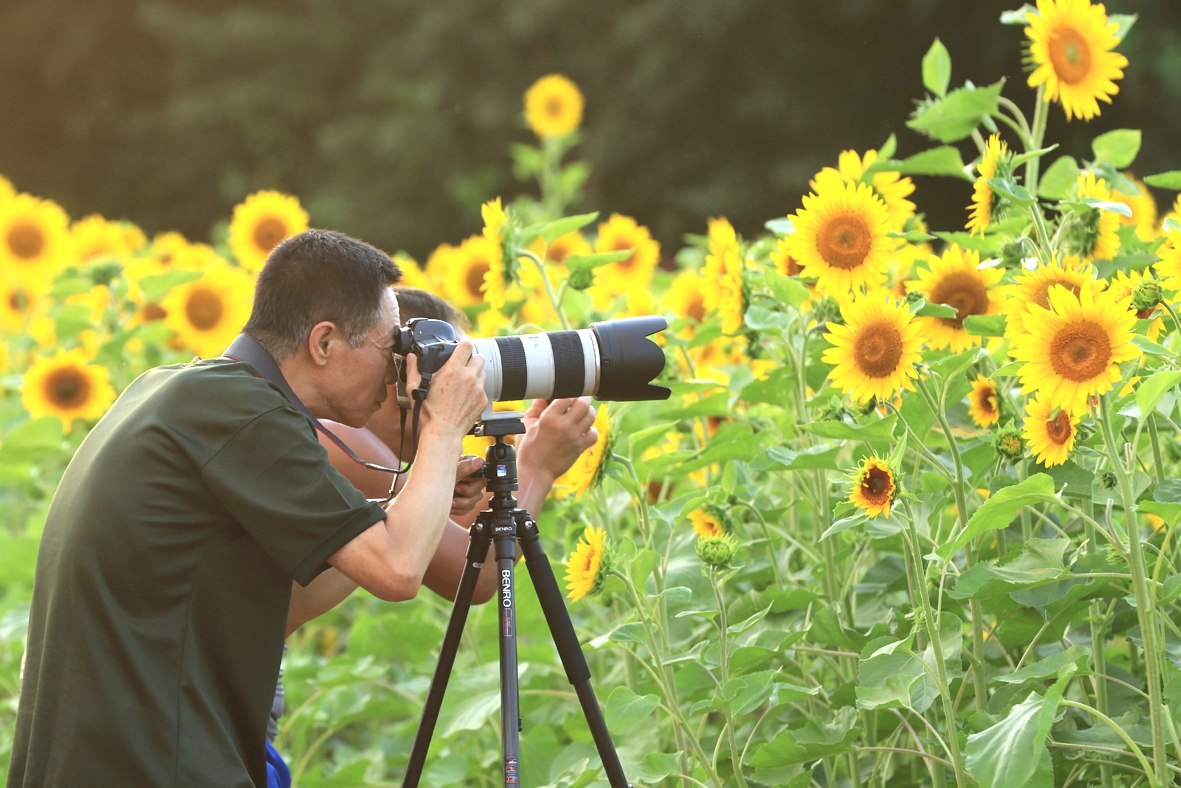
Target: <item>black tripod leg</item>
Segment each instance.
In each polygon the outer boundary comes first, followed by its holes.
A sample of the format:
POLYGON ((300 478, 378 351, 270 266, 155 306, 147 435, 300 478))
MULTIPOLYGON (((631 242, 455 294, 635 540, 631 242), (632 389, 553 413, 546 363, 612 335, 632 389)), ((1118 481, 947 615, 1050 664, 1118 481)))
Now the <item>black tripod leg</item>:
POLYGON ((472 527, 466 561, 444 639, 440 649, 439 658, 425 702, 402 784, 403 788, 417 788, 420 779, 443 699, 451 673, 471 604, 472 598, 490 543, 490 527, 478 521, 472 527))
POLYGON ((527 519, 517 533, 529 573, 568 679, 575 689, 609 782, 612 788, 630 788, 592 687, 590 671, 570 619, 558 583, 542 547, 535 521, 527 519))
POLYGON ((520 728, 514 587, 515 549, 515 539, 513 535, 497 535, 494 540, 498 572, 499 632, 502 740, 503 762, 503 783, 506 788, 518 788, 520 780, 519 765, 519 738, 520 728))

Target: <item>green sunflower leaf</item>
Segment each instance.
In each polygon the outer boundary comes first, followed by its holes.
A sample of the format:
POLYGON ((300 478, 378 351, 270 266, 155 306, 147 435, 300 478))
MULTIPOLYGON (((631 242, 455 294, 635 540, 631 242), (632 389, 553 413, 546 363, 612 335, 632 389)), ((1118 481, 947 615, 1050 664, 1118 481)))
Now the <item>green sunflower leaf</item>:
POLYGON ((1008 179, 992 178, 986 181, 990 189, 1013 203, 1023 206, 1029 206, 1036 202, 1036 198, 1024 187, 1008 179))
POLYGON ((1038 473, 1017 484, 1001 489, 989 498, 971 517, 966 528, 955 538, 938 549, 937 554, 944 559, 948 559, 978 536, 988 531, 1007 527, 1024 505, 1043 502, 1057 502, 1052 477, 1043 473, 1038 473))
POLYGON ((1114 36, 1121 41, 1126 37, 1130 30, 1138 19, 1138 14, 1110 14, 1108 17, 1108 24, 1115 22, 1118 26, 1114 36))
POLYGON ((1005 80, 1003 79, 991 85, 982 87, 966 86, 952 91, 938 101, 921 106, 907 123, 908 127, 946 143, 956 142, 969 136, 985 117, 997 113, 997 101, 1005 80))
POLYGON ((1006 322, 1005 316, 1000 314, 992 315, 968 315, 963 322, 964 329, 970 334, 978 336, 1003 337, 1005 332, 1006 322))
POLYGON ((175 287, 197 280, 203 276, 203 272, 174 269, 162 274, 145 277, 141 282, 144 303, 155 303, 175 287))
POLYGON ((972 182, 974 177, 969 174, 958 149, 952 146, 938 146, 913 155, 901 161, 893 162, 893 169, 904 175, 916 175, 949 176, 972 182))
POLYGON ((1100 135, 1092 140, 1092 150, 1097 161, 1107 162, 1117 168, 1124 168, 1130 166, 1134 160, 1141 146, 1142 134, 1140 130, 1128 129, 1116 129, 1100 135))
POLYGON ((1181 190, 1181 170, 1175 170, 1148 176, 1144 179, 1145 183, 1155 187, 1173 190, 1181 190))
POLYGON ((1073 157, 1068 155, 1057 158, 1043 174, 1038 185, 1038 195, 1047 199, 1062 199, 1066 197, 1077 180, 1080 172, 1077 162, 1073 157))
POLYGON ((1037 8, 1033 5, 1026 3, 1017 9, 1002 12, 1000 19, 1001 24, 1019 26, 1024 26, 1028 24, 1027 14, 1032 13, 1036 15, 1038 14, 1037 8))
POLYGON ((618 262, 628 259, 635 250, 629 249, 582 255, 570 255, 564 262, 571 274, 576 270, 591 270, 614 262, 618 262))
POLYGON ((579 230, 597 219, 599 215, 598 211, 590 213, 566 217, 547 223, 538 228, 538 233, 548 244, 563 235, 579 230))
POLYGON ((951 59, 948 51, 937 36, 922 60, 922 77, 924 86, 933 93, 942 98, 946 95, 951 75, 951 59))

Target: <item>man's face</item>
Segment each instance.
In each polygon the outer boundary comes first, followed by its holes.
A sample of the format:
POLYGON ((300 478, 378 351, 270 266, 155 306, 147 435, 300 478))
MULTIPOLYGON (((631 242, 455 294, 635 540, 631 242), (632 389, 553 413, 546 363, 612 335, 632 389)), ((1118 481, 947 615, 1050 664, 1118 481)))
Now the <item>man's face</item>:
POLYGON ((364 342, 357 348, 348 348, 323 369, 331 395, 331 409, 336 412, 335 420, 352 427, 363 427, 387 398, 387 385, 393 382, 396 374, 392 357, 393 335, 399 324, 398 306, 392 290, 386 290, 383 298, 382 319, 369 333, 364 342))

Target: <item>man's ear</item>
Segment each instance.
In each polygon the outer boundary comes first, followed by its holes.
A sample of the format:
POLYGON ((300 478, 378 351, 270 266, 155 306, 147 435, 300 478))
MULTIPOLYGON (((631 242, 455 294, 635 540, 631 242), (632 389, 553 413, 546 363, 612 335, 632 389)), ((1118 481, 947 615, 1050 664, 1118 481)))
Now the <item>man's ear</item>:
POLYGON ((308 348, 313 363, 317 366, 323 366, 327 364, 332 351, 332 340, 338 338, 338 331, 335 325, 329 321, 322 321, 313 327, 308 338, 308 348))

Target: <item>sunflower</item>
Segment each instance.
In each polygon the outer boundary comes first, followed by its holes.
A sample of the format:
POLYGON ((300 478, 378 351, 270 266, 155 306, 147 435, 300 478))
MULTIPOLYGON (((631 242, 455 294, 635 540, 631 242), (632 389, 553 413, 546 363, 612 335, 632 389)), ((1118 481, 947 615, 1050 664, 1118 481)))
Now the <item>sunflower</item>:
POLYGON ((483 290, 486 274, 492 269, 493 263, 500 258, 500 250, 497 244, 490 241, 482 235, 468 237, 458 248, 445 251, 443 260, 449 265, 446 271, 445 290, 447 298, 456 306, 461 308, 481 304, 484 299, 483 290))
POLYGON ((56 415, 61 420, 66 432, 70 431, 75 420, 92 420, 101 417, 116 397, 109 381, 109 373, 106 367, 91 363, 88 355, 81 347, 70 350, 59 350, 54 356, 38 358, 24 374, 22 386, 22 402, 33 419, 56 415))
MULTIPOLYGON (((1155 287, 1158 295, 1160 286, 1152 276, 1136 270, 1131 270, 1126 273, 1122 271, 1117 271, 1112 280, 1109 290, 1117 300, 1130 299, 1129 308, 1138 320, 1148 320, 1156 311, 1156 304, 1138 310, 1135 302, 1135 294, 1137 290, 1147 286, 1155 287)), ((1158 317, 1148 326, 1147 335, 1150 340, 1155 342, 1163 332, 1165 328, 1163 317, 1158 317)))
POLYGON ((1155 201, 1147 185, 1129 173, 1123 174, 1134 184, 1139 191, 1136 195, 1125 194, 1118 189, 1112 189, 1110 193, 1110 199, 1128 205, 1131 211, 1131 216, 1119 215, 1119 220, 1122 226, 1135 225, 1137 237, 1142 241, 1147 242, 1155 238, 1159 230, 1157 222, 1158 216, 1158 209, 1155 201))
MULTIPOLYGON (((901 231, 908 220, 915 215, 916 205, 905 198, 915 191, 915 186, 909 177, 901 177, 898 171, 880 171, 872 176, 872 189, 881 198, 887 209, 891 229, 901 231)), ((870 149, 862 158, 853 150, 842 151, 838 159, 838 168, 824 167, 810 183, 811 191, 819 193, 826 185, 854 183, 863 178, 865 172, 878 158, 878 151, 870 149)))
POLYGON ((1181 230, 1170 228, 1165 228, 1166 241, 1158 251, 1159 260, 1152 266, 1161 279, 1164 289, 1175 292, 1181 291, 1181 230))
POLYGON ((885 281, 885 266, 894 242, 886 236, 890 229, 886 206, 867 184, 833 185, 803 198, 803 208, 791 217, 796 231, 788 237, 787 251, 802 267, 802 277, 818 280, 817 290, 823 293, 843 294, 863 285, 876 287, 885 281))
POLYGON ((778 238, 776 249, 771 254, 771 258, 775 265, 776 270, 782 275, 792 277, 799 277, 803 270, 800 264, 791 254, 787 237, 778 238))
POLYGON ((229 245, 240 266, 253 273, 257 273, 263 266, 270 252, 282 241, 308 229, 308 215, 301 206, 297 198, 274 191, 260 191, 251 195, 235 207, 229 229, 229 245))
POLYGON ((433 292, 432 282, 416 261, 404 252, 400 252, 392 256, 393 261, 397 264, 402 275, 397 286, 415 288, 429 292, 433 292))
MULTIPOLYGON (((1092 260, 1111 260, 1119 250, 1120 243, 1118 233, 1120 226, 1120 215, 1113 212, 1090 208, 1079 215, 1078 220, 1071 227, 1068 237, 1068 243, 1084 262, 1092 260)), ((1093 172, 1089 171, 1080 175, 1076 185, 1075 194, 1078 199, 1091 198, 1107 201, 1113 200, 1111 193, 1103 179, 1096 179, 1093 172)))
POLYGON ((1047 468, 1063 464, 1067 459, 1076 442, 1079 418, 1071 414, 1069 410, 1061 408, 1051 417, 1055 409, 1039 395, 1027 403, 1023 434, 1024 440, 1033 453, 1037 461, 1047 468))
POLYGON ((1018 372, 1025 393, 1040 392, 1048 404, 1079 414, 1087 410, 1091 396, 1105 393, 1121 379, 1119 363, 1140 357, 1141 351, 1132 341, 1136 315, 1129 309, 1130 297, 1119 301, 1109 292, 1096 292, 1092 287, 1084 287, 1078 296, 1060 285, 1050 288, 1051 310, 1032 303, 1023 315, 1026 334, 1013 338, 1010 356, 1024 363, 1018 372))
POLYGON ((863 402, 875 397, 879 400, 887 400, 904 387, 910 388, 909 380, 917 375, 915 364, 921 360, 921 322, 914 319, 905 303, 881 293, 852 300, 840 310, 845 324, 827 323, 829 331, 824 338, 833 345, 822 353, 822 361, 835 366, 829 376, 834 386, 863 402))
POLYGON ((1030 26, 1024 29, 1030 41, 1030 55, 1037 68, 1028 77, 1028 86, 1035 87, 1045 84, 1044 101, 1049 102, 1058 100, 1062 105, 1068 120, 1078 117, 1088 121, 1100 113, 1097 99, 1111 104, 1110 97, 1119 91, 1113 80, 1121 79, 1128 62, 1124 55, 1111 51, 1120 42, 1116 35, 1119 23, 1109 21, 1102 4, 1092 6, 1089 0, 1037 0, 1038 11, 1026 13, 1030 26))
POLYGON ((969 404, 969 413, 977 427, 986 428, 999 422, 1000 414, 1000 404, 1001 400, 995 383, 982 375, 978 375, 972 385, 972 389, 968 396, 969 404))
POLYGON ((584 98, 576 85, 562 74, 551 74, 538 79, 526 92, 524 98, 524 111, 527 122, 537 136, 542 139, 565 136, 577 129, 581 124, 584 105, 584 98))
POLYGON ((56 275, 70 262, 69 221, 65 211, 52 201, 39 199, 27 194, 19 194, 0 204, 0 269, 34 289, 45 291, 56 275))
POLYGON ((240 331, 250 315, 253 297, 253 279, 247 272, 222 262, 208 266, 201 278, 173 288, 164 298, 160 306, 166 314, 165 323, 175 331, 182 342, 203 358, 219 356, 240 331))
POLYGON ((693 270, 685 270, 677 275, 662 296, 661 305, 664 310, 673 312, 677 316, 691 319, 693 323, 684 330, 683 337, 690 338, 695 334, 696 326, 703 321, 706 315, 705 298, 705 282, 700 274, 693 270))
POLYGON ((1017 276, 1013 284, 1001 287, 1000 294, 1006 313, 1006 336, 1010 338, 1026 333, 1023 315, 1031 303, 1045 308, 1050 308, 1049 290, 1052 286, 1061 285, 1076 295, 1086 286, 1103 287, 1103 281, 1096 281, 1092 267, 1080 265, 1076 256, 1072 255, 1063 258, 1054 258, 1049 264, 1040 265, 1017 276))
POLYGON ((128 223, 108 221, 100 215, 95 214, 74 222, 70 229, 74 255, 77 260, 83 263, 101 257, 125 258, 146 244, 146 238, 138 228, 128 223))
POLYGON ((571 467, 555 481, 558 497, 563 498, 573 494, 579 500, 602 480, 611 451, 613 436, 606 403, 601 403, 598 408, 594 424, 598 437, 595 444, 579 456, 571 467))
POLYGON ((972 236, 979 233, 983 237, 984 230, 990 225, 997 198, 986 181, 995 177, 998 163, 1007 161, 1009 154, 1007 144, 1001 140, 999 134, 992 134, 988 140, 985 152, 977 166, 978 177, 974 184, 973 202, 969 209, 970 217, 966 226, 972 236))
POLYGON ((704 309, 718 313, 722 319, 722 332, 732 335, 738 333, 742 327, 745 304, 743 288, 743 258, 736 234, 730 224, 725 218, 710 220, 709 242, 710 250, 701 273, 703 280, 704 309))
POLYGON ((1171 219, 1181 225, 1181 193, 1179 193, 1169 213, 1165 215, 1165 219, 1171 219))
POLYGON ((730 533, 732 527, 728 519, 719 507, 707 505, 690 512, 687 516, 694 530, 700 538, 724 536, 730 533))
POLYGON ((941 258, 931 258, 928 268, 917 268, 918 278, 907 282, 906 286, 910 291, 920 293, 929 302, 953 307, 958 311, 955 318, 921 318, 924 324, 924 336, 932 349, 948 349, 955 354, 979 342, 980 337, 968 333, 962 325, 967 316, 995 314, 1000 311, 1001 305, 990 289, 1000 281, 1004 274, 1001 268, 981 268, 977 250, 963 250, 953 243, 945 249, 941 258))
POLYGON ((746 360, 741 348, 741 343, 726 337, 718 337, 717 339, 690 349, 689 356, 693 366, 691 371, 683 357, 679 357, 682 369, 686 375, 691 374, 697 380, 712 380, 724 385, 728 384, 731 374, 724 368, 743 364, 746 360))
POLYGON ((617 295, 648 287, 660 257, 660 244, 652 238, 648 229, 629 217, 614 213, 608 221, 600 224, 594 247, 596 253, 632 250, 632 254, 624 260, 607 264, 595 269, 595 286, 591 289, 600 304, 604 298, 608 302, 617 295))
POLYGON ((610 570, 610 544, 603 529, 589 525, 585 530, 576 547, 565 562, 566 572, 564 579, 567 581, 568 597, 571 601, 578 601, 589 594, 594 595, 601 591, 610 570))
POLYGON ((201 263, 206 261, 207 256, 202 249, 203 245, 190 243, 180 232, 171 231, 159 233, 154 237, 148 250, 148 257, 158 263, 165 269, 172 268, 199 268, 201 263))
POLYGON ((875 455, 863 460, 859 468, 853 477, 853 483, 848 500, 864 511, 868 517, 889 516, 890 507, 896 497, 897 487, 895 472, 886 461, 875 455))
POLYGON ((29 321, 33 315, 40 296, 23 283, 5 276, 0 276, 0 331, 5 335, 17 334, 26 330, 29 321))
POLYGON ((532 252, 549 263, 561 266, 569 256, 576 255, 583 255, 591 252, 591 247, 580 231, 574 231, 558 237, 546 245, 544 239, 539 237, 528 247, 532 252))
POLYGON ((494 245, 497 254, 488 258, 489 269, 485 272, 481 289, 485 299, 493 308, 500 309, 504 307, 509 291, 516 283, 515 263, 510 250, 505 249, 503 236, 508 217, 501 204, 501 198, 483 204, 481 211, 485 224, 482 232, 484 239, 494 245))

